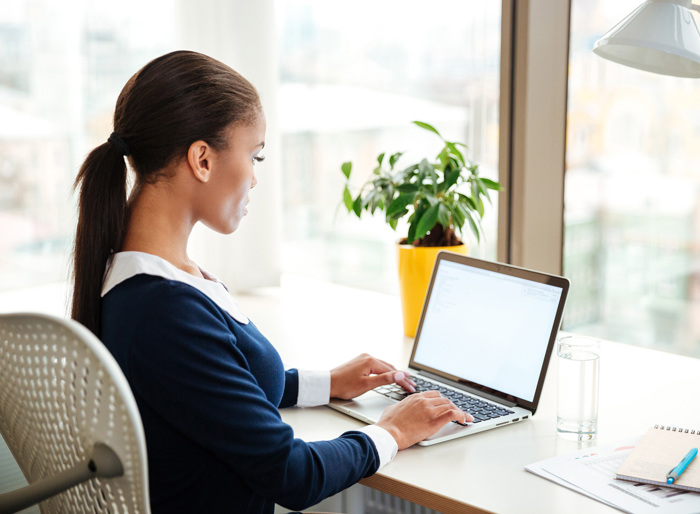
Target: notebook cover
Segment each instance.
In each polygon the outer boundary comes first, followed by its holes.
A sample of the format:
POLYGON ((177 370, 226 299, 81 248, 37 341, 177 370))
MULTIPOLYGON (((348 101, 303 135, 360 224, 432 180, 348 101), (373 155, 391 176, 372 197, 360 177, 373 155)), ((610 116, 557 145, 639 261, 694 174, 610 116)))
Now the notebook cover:
POLYGON ((676 481, 671 485, 666 484, 666 474, 680 462, 692 448, 700 448, 700 431, 660 425, 656 425, 645 434, 617 471, 616 478, 626 480, 697 492, 700 492, 700 457, 696 457, 676 481))

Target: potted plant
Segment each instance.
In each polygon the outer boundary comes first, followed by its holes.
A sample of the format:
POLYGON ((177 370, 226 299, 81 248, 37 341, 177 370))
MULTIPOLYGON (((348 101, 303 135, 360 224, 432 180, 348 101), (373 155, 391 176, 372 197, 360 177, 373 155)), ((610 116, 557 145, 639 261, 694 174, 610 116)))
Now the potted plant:
POLYGON ((462 240, 464 227, 467 223, 478 242, 483 235, 481 223, 485 210, 484 200, 490 202, 489 190, 502 190, 499 183, 479 176, 479 165, 466 160, 460 148, 466 148, 465 144, 445 140, 434 127, 424 122, 414 121, 415 125, 439 136, 445 144, 434 160, 423 159, 404 168, 398 168, 397 164, 403 152, 394 153, 388 157, 382 152, 377 158, 377 164, 370 177, 353 197, 350 180, 353 162, 344 162, 340 168, 346 179, 342 200, 349 211, 361 217, 363 210, 373 214, 377 211, 384 212, 387 223, 396 231, 399 220, 406 218, 408 225, 408 235, 398 242, 398 263, 405 335, 414 336, 437 252, 444 249, 466 254, 468 249, 462 240))

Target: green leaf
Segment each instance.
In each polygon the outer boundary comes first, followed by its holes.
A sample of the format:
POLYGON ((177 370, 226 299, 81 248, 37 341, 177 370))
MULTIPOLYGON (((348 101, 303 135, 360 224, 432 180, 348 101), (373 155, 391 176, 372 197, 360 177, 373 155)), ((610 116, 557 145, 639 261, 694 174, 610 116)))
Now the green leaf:
POLYGON ((466 217, 465 212, 461 209, 459 204, 451 207, 451 211, 453 223, 453 226, 461 230, 461 229, 466 221, 466 217))
POLYGON ((436 134, 441 138, 442 138, 441 134, 432 126, 424 122, 418 121, 413 121, 414 124, 424 129, 432 132, 436 134))
POLYGON ((378 155, 377 160, 379 167, 381 167, 384 157, 385 157, 385 153, 382 153, 378 155))
POLYGON ((456 157, 460 167, 465 165, 465 160, 463 155, 459 149, 457 147, 455 143, 450 142, 446 142, 445 144, 447 148, 449 148, 453 155, 456 157))
POLYGON ((349 179, 351 173, 352 167, 352 162, 348 161, 349 162, 346 162, 341 165, 341 169, 346 178, 349 179))
POLYGON ((480 179, 487 188, 490 189, 499 191, 503 190, 503 186, 499 183, 486 178, 480 178, 480 179))
POLYGON ((460 198, 460 202, 467 205, 467 210, 471 210, 476 211, 478 210, 476 204, 473 199, 461 193, 458 193, 458 197, 460 198))
POLYGON ((475 236, 477 240, 477 242, 480 242, 481 231, 480 228, 480 224, 476 219, 475 221, 473 213, 471 210, 469 216, 467 216, 467 220, 468 220, 473 233, 475 236))
POLYGON ((448 156, 449 150, 447 146, 445 146, 437 156, 436 158, 442 163, 443 167, 447 165, 449 159, 448 156))
POLYGON ((420 201, 413 214, 409 219, 410 225, 408 230, 407 241, 411 245, 415 239, 418 222, 423 215, 427 209, 427 205, 424 201, 420 201))
POLYGON ((393 230, 397 230, 396 229, 398 223, 398 219, 392 219, 388 221, 390 226, 393 230))
POLYGON ((423 159, 419 164, 418 184, 425 185, 428 180, 431 187, 431 189, 435 194, 438 192, 437 187, 438 175, 432 163, 430 163, 427 159, 423 159))
POLYGON ((438 213, 440 204, 435 204, 428 209, 420 218, 417 226, 415 235, 417 239, 424 237, 427 233, 429 231, 436 225, 438 217, 438 213))
POLYGON ((419 174, 418 175, 419 183, 423 183, 426 178, 431 175, 433 171, 433 167, 431 163, 427 159, 423 159, 418 165, 419 174))
POLYGON ((480 187, 476 180, 472 182, 472 199, 476 207, 476 209, 479 213, 482 218, 484 214, 484 207, 483 202, 480 195, 480 187))
POLYGON ((415 236, 417 227, 417 219, 416 219, 410 224, 407 236, 407 242, 408 244, 412 244, 415 240, 415 236))
POLYGON ((353 210, 358 217, 362 216, 361 215, 362 207, 362 196, 358 195, 353 204, 353 210))
POLYGON ((484 204, 480 197, 475 202, 477 209, 477 211, 480 217, 483 218, 485 211, 484 204))
POLYGON ((389 162, 391 170, 392 169, 393 169, 395 164, 398 160, 403 154, 403 152, 397 152, 390 156, 389 162))
POLYGON ((486 198, 491 204, 491 200, 490 195, 487 188, 480 177, 475 179, 479 187, 479 190, 482 195, 486 197, 486 198))
POLYGON ((372 215, 375 213, 378 203, 378 195, 376 190, 374 191, 373 191, 368 195, 369 201, 368 201, 366 209, 369 210, 372 215))
POLYGON ((407 214, 409 211, 406 209, 401 210, 403 211, 395 212, 391 217, 387 216, 386 215, 386 220, 390 225, 393 220, 397 221, 407 214))
POLYGON ((353 200, 350 192, 348 187, 346 186, 345 186, 343 194, 343 200, 348 212, 351 212, 353 207, 353 200))
POLYGON ((389 206, 386 215, 387 219, 394 218, 396 214, 406 210, 406 208, 414 202, 418 195, 414 193, 408 193, 406 194, 400 194, 389 206))
POLYGON ((447 207, 444 203, 440 203, 438 211, 438 221, 442 226, 447 228, 452 224, 450 220, 451 214, 447 207))
POLYGON ((415 193, 419 191, 419 187, 417 184, 411 183, 405 183, 407 184, 402 184, 396 187, 396 190, 400 193, 415 193))
POLYGON ((419 169, 419 164, 413 164, 403 170, 396 172, 395 176, 396 178, 396 182, 403 183, 408 182, 416 175, 416 171, 419 169))
POLYGON ((385 198, 387 206, 391 204, 394 199, 395 194, 396 192, 394 186, 390 183, 388 183, 383 189, 383 194, 385 198))
POLYGON ((440 191, 443 192, 448 191, 457 181, 460 175, 460 172, 457 168, 456 170, 445 170, 445 180, 441 184, 440 191))
POLYGON ((459 171, 461 175, 463 167, 457 160, 454 156, 448 155, 447 161, 445 165, 445 170, 455 171, 459 171))
POLYGON ((377 190, 373 189, 363 198, 362 203, 361 205, 362 209, 369 209, 373 201, 377 194, 377 190))
POLYGON ((423 196, 425 202, 430 206, 434 206, 439 204, 440 203, 439 199, 428 191, 426 191, 423 196))

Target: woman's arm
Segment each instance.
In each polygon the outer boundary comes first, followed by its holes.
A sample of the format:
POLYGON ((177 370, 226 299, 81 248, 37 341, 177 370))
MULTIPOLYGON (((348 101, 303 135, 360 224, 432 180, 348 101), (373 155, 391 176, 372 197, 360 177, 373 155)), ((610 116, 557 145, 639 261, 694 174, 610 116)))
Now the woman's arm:
POLYGON ((282 421, 276 405, 269 401, 259 383, 259 377, 253 375, 223 312, 192 288, 186 285, 176 286, 149 305, 148 312, 143 313, 143 329, 138 333, 139 340, 132 343, 129 363, 131 384, 137 394, 165 420, 180 432, 230 466, 257 493, 289 508, 302 509, 344 489, 375 472, 379 465, 379 457, 370 437, 359 431, 348 432, 333 440, 307 443, 294 437, 292 429, 282 421))

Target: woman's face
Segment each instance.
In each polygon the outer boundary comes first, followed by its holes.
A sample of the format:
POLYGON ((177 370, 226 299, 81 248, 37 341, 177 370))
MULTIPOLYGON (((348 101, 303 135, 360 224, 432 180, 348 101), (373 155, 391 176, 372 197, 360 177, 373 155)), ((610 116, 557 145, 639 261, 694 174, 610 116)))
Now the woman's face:
POLYGON ((242 219, 248 212, 246 206, 250 200, 248 194, 257 183, 254 171, 255 163, 263 159, 260 153, 264 146, 266 124, 264 115, 260 114, 251 124, 235 124, 228 132, 228 148, 214 153, 211 178, 208 184, 209 190, 200 220, 206 225, 217 232, 228 234, 236 230, 242 219))

